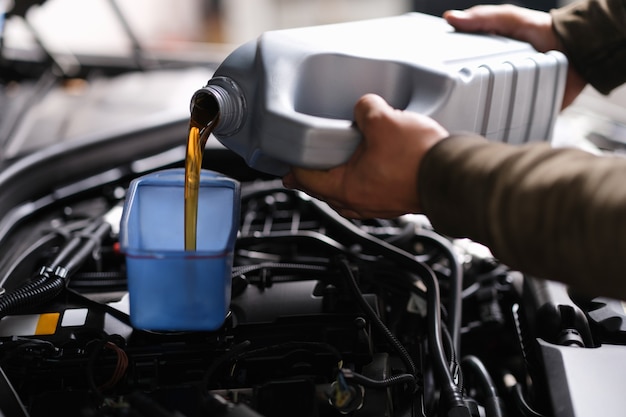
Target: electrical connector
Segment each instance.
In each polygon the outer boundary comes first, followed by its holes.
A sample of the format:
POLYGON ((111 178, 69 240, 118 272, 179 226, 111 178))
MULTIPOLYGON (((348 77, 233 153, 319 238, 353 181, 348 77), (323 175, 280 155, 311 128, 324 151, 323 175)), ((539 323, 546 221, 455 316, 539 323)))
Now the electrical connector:
POLYGON ((362 407, 364 398, 364 389, 362 386, 353 384, 347 382, 342 372, 338 372, 337 380, 331 384, 331 388, 328 394, 330 404, 343 414, 347 414, 359 409, 362 407))

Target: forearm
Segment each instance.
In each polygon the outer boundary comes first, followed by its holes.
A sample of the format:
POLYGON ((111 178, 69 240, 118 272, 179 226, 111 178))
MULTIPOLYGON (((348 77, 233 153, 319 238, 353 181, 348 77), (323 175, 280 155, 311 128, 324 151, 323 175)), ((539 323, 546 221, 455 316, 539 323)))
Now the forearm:
POLYGON ((592 0, 579 2, 551 11, 554 30, 564 46, 571 65, 576 68, 586 81, 599 91, 605 94, 626 81, 626 49, 624 45, 626 41, 626 0, 592 0))
POLYGON ((563 281, 583 291, 617 295, 626 299, 626 278, 621 277, 626 269, 626 169, 626 160, 607 157, 597 157, 578 150, 551 149, 546 143, 515 147, 498 143, 491 143, 477 137, 453 137, 437 144, 422 161, 419 178, 420 199, 425 213, 439 232, 457 237, 467 237, 484 244, 505 264, 535 276, 563 281))

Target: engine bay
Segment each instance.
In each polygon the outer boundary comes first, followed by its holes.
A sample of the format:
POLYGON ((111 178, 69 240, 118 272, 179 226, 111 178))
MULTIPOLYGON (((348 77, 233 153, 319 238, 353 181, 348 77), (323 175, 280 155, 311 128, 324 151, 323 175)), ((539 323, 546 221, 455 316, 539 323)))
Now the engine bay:
MULTIPOLYGON (((479 243, 440 235, 424 216, 405 216, 391 220, 349 221, 307 194, 284 188, 279 180, 250 169, 242 159, 213 140, 207 143, 202 168, 228 175, 241 183, 241 212, 234 254, 230 304, 225 322, 217 331, 149 331, 131 326, 126 261, 119 242, 120 213, 131 181, 152 171, 184 167, 188 95, 211 75, 219 60, 147 60, 140 49, 128 61, 79 56, 80 73, 59 75, 58 55, 43 52, 33 59, 6 55, 0 67, 0 236, 0 415, 21 417, 62 416, 97 417, 145 416, 182 417, 335 417, 345 415, 359 417, 618 417, 626 410, 626 324, 626 308, 623 301, 574 293, 561 283, 537 279, 506 267, 479 243)), ((604 151, 623 152, 623 125, 570 110, 564 115, 571 127, 604 151)))
MULTIPOLYGON (((206 151, 205 168, 219 170, 241 181, 241 214, 233 267, 231 305, 224 325, 214 332, 158 332, 133 329, 129 319, 124 256, 118 242, 120 211, 129 182, 140 174, 138 159, 56 188, 6 212, 2 225, 0 270, 4 292, 0 297, 0 363, 3 392, 0 408, 5 415, 149 416, 394 416, 503 415, 536 416, 587 415, 621 399, 614 395, 622 380, 618 359, 626 354, 621 301, 574 296, 562 284, 534 279, 504 266, 482 246, 467 240, 452 240, 435 232, 424 216, 407 216, 392 220, 348 221, 323 203, 300 192, 283 188, 281 182, 254 172, 226 150, 214 146, 206 151), (594 380, 590 367, 601 370, 602 382, 594 380)), ((151 157, 151 170, 180 165, 180 153, 169 151, 151 157)), ((58 158, 49 158, 50 169, 59 169, 58 158)))

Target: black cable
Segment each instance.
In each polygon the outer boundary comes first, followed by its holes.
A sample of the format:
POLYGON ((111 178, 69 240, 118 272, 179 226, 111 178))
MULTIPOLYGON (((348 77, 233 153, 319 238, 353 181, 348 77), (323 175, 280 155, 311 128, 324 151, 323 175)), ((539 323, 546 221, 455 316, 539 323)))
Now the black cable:
POLYGON ((65 280, 54 273, 55 272, 43 267, 40 272, 34 279, 14 290, 4 294, 0 298, 0 317, 15 313, 25 308, 38 305, 57 296, 65 287, 65 280))
POLYGON ((451 283, 449 291, 448 312, 448 324, 451 334, 455 351, 460 353, 460 349, 462 310, 463 271, 450 241, 436 233, 426 229, 420 229, 417 233, 417 237, 426 239, 437 246, 440 251, 444 252, 449 262, 450 273, 449 276, 451 283))
MULTIPOLYGON (((74 251, 78 248, 81 243, 81 238, 75 235, 72 236, 65 244, 61 249, 59 253, 55 256, 54 260, 47 266, 53 270, 59 266, 64 260, 68 256, 74 251)), ((88 233, 93 226, 94 225, 90 225, 83 233, 88 233)))
MULTIPOLYGON (((408 383, 412 390, 417 388, 417 370, 412 359, 406 350, 385 325, 364 298, 360 291, 352 273, 349 263, 343 258, 339 263, 345 275, 348 279, 349 287, 353 292, 357 301, 372 321, 398 353, 405 363, 409 370, 410 374, 399 375, 385 380, 379 381, 371 380, 367 382, 368 386, 372 386, 376 385, 378 387, 387 386, 398 383, 408 383)), ((286 268, 307 269, 324 271, 329 269, 325 266, 273 263, 269 262, 264 264, 236 267, 232 273, 238 275, 266 267, 270 267, 274 266, 286 268)), ((344 252, 347 250, 342 245, 327 236, 314 232, 299 232, 297 238, 303 238, 310 239, 324 246, 339 252, 344 252)), ((276 240, 290 240, 294 238, 293 233, 286 234, 278 233, 273 233, 271 237, 276 240)), ((260 351, 259 349, 251 352, 246 352, 244 356, 260 351)))
POLYGON ((482 361, 477 357, 473 355, 468 355, 463 357, 461 361, 462 365, 472 370, 475 375, 476 375, 484 390, 486 395, 492 397, 497 397, 498 395, 495 385, 490 375, 482 361))
POLYGON ((110 225, 102 220, 98 220, 88 225, 84 230, 76 232, 72 238, 68 241, 50 264, 41 268, 38 274, 35 278, 12 291, 0 296, 0 318, 24 308, 37 305, 52 299, 61 293, 66 287, 68 276, 75 271, 100 244, 102 240, 110 231, 110 225))
POLYGON ((456 377, 458 381, 457 384, 462 390, 463 384, 461 379, 462 375, 459 371, 459 364, 457 355, 453 345, 453 340, 447 327, 442 325, 442 333, 444 344, 444 348, 449 359, 449 365, 450 371, 453 377, 456 377))
POLYGON ((355 299, 361 308, 372 322, 375 328, 379 330, 387 340, 390 345, 396 350, 407 367, 410 374, 416 379, 417 377, 417 369, 411 357, 404 347, 386 326, 375 311, 365 299, 358 286, 356 279, 349 263, 346 259, 339 259, 339 266, 347 280, 349 289, 352 291, 355 299))
POLYGON ((73 232, 90 224, 84 219, 80 219, 59 227, 55 227, 48 231, 42 236, 20 253, 19 257, 12 262, 7 269, 0 283, 5 286, 9 280, 13 281, 21 277, 15 276, 21 268, 26 268, 25 275, 32 273, 32 265, 39 263, 40 259, 46 252, 53 248, 66 243, 71 237, 73 232))
POLYGON ((389 377, 382 380, 375 380, 353 371, 349 369, 343 368, 341 371, 345 378, 353 381, 365 387, 379 389, 383 389, 398 384, 407 384, 414 393, 418 388, 417 382, 415 376, 411 374, 402 374, 389 377))
POLYGON ((512 391, 513 399, 517 407, 524 417, 547 417, 542 414, 534 410, 527 402, 525 398, 523 393, 521 384, 518 383, 513 386, 512 391))
POLYGON ((111 226, 109 223, 102 221, 94 227, 94 230, 80 235, 84 243, 79 248, 70 258, 66 260, 63 266, 68 272, 68 274, 74 274, 77 270, 89 256, 96 252, 100 247, 104 238, 111 232, 111 226))
POLYGON ((311 198, 310 203, 322 214, 334 224, 358 242, 363 248, 373 250, 408 269, 415 271, 421 278, 427 288, 427 306, 429 318, 428 323, 428 340, 433 356, 433 365, 436 377, 441 387, 441 399, 449 410, 456 409, 463 409, 462 414, 470 415, 461 392, 449 370, 442 342, 441 331, 441 320, 439 286, 433 271, 426 265, 416 261, 413 255, 364 232, 348 220, 342 217, 327 205, 311 198))
POLYGON ((503 403, 498 393, 494 383, 488 371, 482 361, 477 356, 469 355, 462 358, 461 364, 467 369, 473 371, 481 385, 485 394, 484 405, 486 417, 503 417, 507 414, 503 403))
MULTIPOLYGON (((87 307, 93 310, 103 312, 110 315, 121 322, 132 328, 132 324, 130 320, 130 316, 128 314, 121 311, 106 304, 101 303, 93 300, 74 290, 70 288, 66 288, 67 294, 72 298, 78 303, 87 307)), ((133 332, 141 332, 142 330, 138 329, 134 329, 133 332)))

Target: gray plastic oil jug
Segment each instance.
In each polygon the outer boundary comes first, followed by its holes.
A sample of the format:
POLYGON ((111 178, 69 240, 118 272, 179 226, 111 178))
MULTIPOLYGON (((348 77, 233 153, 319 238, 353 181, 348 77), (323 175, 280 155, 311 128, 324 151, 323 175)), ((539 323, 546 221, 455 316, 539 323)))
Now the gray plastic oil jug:
POLYGON ((441 18, 417 13, 399 16, 345 23, 265 32, 258 39, 240 46, 225 59, 206 86, 194 94, 191 105, 207 99, 219 107, 219 120, 213 132, 221 143, 243 157, 251 167, 275 175, 284 175, 292 165, 324 169, 341 164, 349 158, 360 140, 360 135, 353 123, 353 108, 359 97, 366 93, 378 93, 396 108, 423 113, 435 119, 450 131, 469 131, 481 134, 492 140, 519 143, 550 138, 564 91, 567 61, 559 52, 539 53, 528 44, 499 36, 458 33, 441 18))

